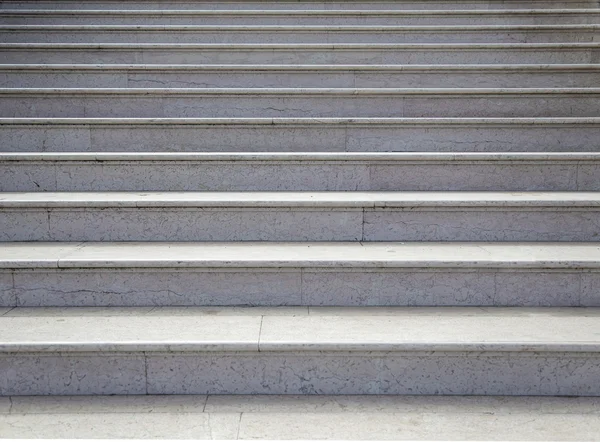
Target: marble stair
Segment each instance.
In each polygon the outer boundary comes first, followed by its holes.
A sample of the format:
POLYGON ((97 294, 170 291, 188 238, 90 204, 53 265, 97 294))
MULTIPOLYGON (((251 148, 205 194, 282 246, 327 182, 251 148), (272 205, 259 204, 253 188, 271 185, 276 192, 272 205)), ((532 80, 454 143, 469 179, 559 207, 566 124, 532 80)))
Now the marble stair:
MULTIPOLYGON (((129 395, 342 395, 420 395, 549 396, 600 396, 600 8, 598 1, 501 0, 363 1, 25 1, 0 1, 0 374, 0 396, 129 395)), ((585 437, 599 427, 591 422, 571 435, 585 437)))

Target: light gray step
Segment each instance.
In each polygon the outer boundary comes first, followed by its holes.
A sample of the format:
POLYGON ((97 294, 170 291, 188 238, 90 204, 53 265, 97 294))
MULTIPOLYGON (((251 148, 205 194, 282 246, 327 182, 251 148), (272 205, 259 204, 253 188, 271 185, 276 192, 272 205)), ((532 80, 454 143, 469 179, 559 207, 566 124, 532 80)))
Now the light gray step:
POLYGON ((388 10, 441 9, 451 10, 456 9, 470 9, 487 10, 491 9, 544 8, 596 8, 600 7, 598 0, 496 0, 448 0, 420 1, 412 0, 406 1, 388 0, 368 1, 362 0, 328 1, 297 1, 293 0, 277 1, 270 0, 240 1, 187 1, 157 0, 119 1, 111 0, 107 1, 71 0, 47 1, 22 1, 2 0, 0 4, 0 8, 7 9, 23 9, 28 10, 47 9, 70 10, 68 9, 133 10, 145 9, 166 10, 178 9, 191 10, 207 9, 228 10, 276 10, 280 9, 293 10, 327 10, 352 9, 369 10, 384 9, 388 10))
POLYGON ((0 241, 600 241, 600 192, 539 192, 535 193, 497 192, 445 192, 142 192, 0 193, 0 241))
POLYGON ((0 56, 3 63, 102 63, 175 64, 386 64, 514 64, 600 63, 600 43, 513 43, 411 44, 322 44, 202 44, 192 43, 170 44, 145 43, 0 43, 0 56))
POLYGON ((506 243, 454 242, 436 243, 324 242, 294 243, 244 242, 96 243, 74 242, 70 243, 6 242, 0 246, 0 304, 7 307, 18 306, 223 306, 230 305, 281 306, 390 306, 600 306, 600 245, 596 243, 506 243))
POLYGON ((499 439, 506 440, 524 438, 550 440, 560 437, 566 440, 593 440, 600 431, 600 401, 598 397, 491 396, 336 395, 187 395, 75 396, 7 396, 0 398, 0 420, 5 438, 44 438, 67 439, 73 436, 73 427, 78 437, 92 438, 207 439, 211 437, 268 440, 281 440, 287 438, 300 438, 304 440, 385 439, 438 440, 452 438, 472 441, 483 440, 492 433, 499 439))
POLYGON ((504 152, 598 152, 600 147, 600 117, 590 118, 518 118, 498 119, 472 118, 458 119, 384 118, 378 119, 356 118, 237 118, 211 119, 204 118, 164 119, 90 119, 30 118, 0 119, 0 150, 7 152, 273 152, 504 152))
POLYGON ((145 88, 166 87, 318 87, 342 88, 399 87, 593 87, 600 85, 600 64, 528 65, 101 65, 97 64, 89 65, 71 64, 67 65, 41 64, 29 65, 16 64, 12 65, 0 65, 0 88, 41 88, 45 87, 64 88, 145 88))
POLYGON ((314 117, 403 117, 407 118, 430 117, 600 117, 600 88, 112 88, 4 88, 0 89, 0 117, 11 118, 35 117, 90 118, 167 118, 314 117))
POLYGON ((36 192, 41 191, 346 191, 354 190, 375 191, 409 190, 416 191, 442 190, 467 191, 600 191, 600 153, 451 153, 184 153, 4 153, 0 154, 0 191, 36 192))
POLYGON ((17 10, 0 9, 0 24, 5 25, 157 25, 334 25, 539 25, 566 24, 600 24, 600 9, 567 9, 459 10, 352 10, 350 6, 342 9, 325 11, 313 10, 119 10, 83 10, 79 9, 67 10, 46 9, 30 10, 17 10))
POLYGON ((257 44, 322 43, 338 44, 347 43, 531 43, 594 42, 600 40, 600 24, 582 24, 580 25, 510 25, 487 26, 483 25, 394 26, 288 26, 248 25, 244 26, 212 25, 153 25, 140 26, 122 25, 0 25, 0 41, 7 43, 194 43, 253 43, 257 44))
POLYGON ((433 308, 425 310, 403 309, 377 310, 356 314, 354 310, 297 308, 279 312, 249 309, 224 309, 215 313, 201 309, 155 309, 151 312, 111 313, 111 309, 66 314, 16 309, 0 317, 0 366, 6 375, 0 384, 0 395, 128 394, 406 394, 595 396, 600 394, 600 309, 453 309, 433 308))

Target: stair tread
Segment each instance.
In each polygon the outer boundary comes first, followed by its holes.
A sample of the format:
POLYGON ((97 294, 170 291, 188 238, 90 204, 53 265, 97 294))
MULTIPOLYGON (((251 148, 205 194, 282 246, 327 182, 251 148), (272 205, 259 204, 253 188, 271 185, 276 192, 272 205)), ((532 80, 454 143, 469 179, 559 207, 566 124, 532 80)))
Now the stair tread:
POLYGON ((277 49, 281 50, 320 49, 340 50, 349 49, 386 49, 390 50, 441 49, 500 49, 504 48, 525 49, 550 49, 554 48, 575 49, 579 48, 586 49, 596 49, 600 47, 600 42, 512 42, 508 43, 504 42, 495 43, 481 42, 424 43, 192 43, 188 42, 176 43, 100 42, 95 43, 67 42, 0 42, 0 49, 11 49, 15 50, 32 49, 84 49, 88 50, 99 49, 167 49, 171 50, 192 49, 218 49, 222 50, 231 49, 263 49, 268 50, 277 49))
POLYGON ((131 64, 125 64, 57 63, 42 64, 26 63, 11 63, 9 64, 0 64, 0 71, 26 71, 30 70, 53 71, 62 71, 81 70, 86 72, 95 71, 134 71, 138 72, 159 71, 175 72, 204 71, 305 71, 356 71, 377 72, 444 71, 526 71, 530 73, 547 72, 600 71, 600 63, 546 64, 508 64, 504 63, 494 64, 340 64, 200 64, 151 64, 147 63, 131 64))
POLYGON ((66 24, 56 25, 48 24, 18 25, 0 24, 0 31, 55 30, 69 30, 73 31, 82 30, 114 30, 134 32, 139 31, 190 31, 194 30, 203 31, 268 31, 272 32, 283 31, 324 31, 328 32, 345 31, 374 31, 378 32, 411 31, 421 32, 430 31, 438 32, 483 31, 489 30, 498 31, 530 31, 591 30, 600 29, 600 24, 574 24, 526 25, 172 25, 168 24, 162 25, 96 25, 74 25, 66 24))
POLYGON ((182 152, 13 152, 5 153, 0 151, 0 162, 36 162, 40 161, 55 162, 93 162, 126 161, 143 162, 166 161, 195 161, 218 162, 222 161, 237 162, 365 162, 399 163, 415 161, 422 162, 492 162, 501 161, 520 162, 539 161, 550 162, 554 161, 561 162, 600 161, 600 152, 458 152, 454 153, 440 152, 237 152, 192 152, 188 153, 182 152))
POLYGON ((219 192, 157 192, 8 192, 0 193, 0 209, 15 208, 100 207, 106 208, 111 207, 247 207, 310 207, 383 208, 388 207, 407 208, 430 207, 570 207, 600 207, 600 192, 482 192, 464 191, 458 192, 436 191, 374 192, 354 191, 336 192, 219 192))
POLYGON ((600 125, 600 117, 434 117, 391 117, 387 118, 377 117, 236 117, 142 117, 135 118, 107 117, 90 118, 80 117, 0 117, 0 126, 5 125, 116 125, 208 125, 212 126, 241 125, 261 125, 265 126, 284 125, 313 125, 317 126, 338 125, 449 125, 522 125, 534 127, 545 125, 600 125))
POLYGON ((594 440, 600 431, 600 399, 591 397, 516 397, 446 396, 316 395, 187 395, 77 396, 16 396, 0 398, 2 409, 3 435, 15 438, 40 438, 71 439, 77 437, 122 439, 127 438, 146 439, 254 439, 272 441, 289 439, 318 440, 436 440, 453 439, 475 441, 490 439, 490 433, 500 440, 594 440))
POLYGON ((242 268, 246 267, 279 268, 321 267, 326 268, 477 268, 600 269, 600 243, 572 242, 549 243, 545 242, 522 243, 482 242, 262 242, 24 242, 6 242, 0 248, 0 268, 242 268))
POLYGON ((511 88, 507 87, 499 88, 445 88, 425 87, 403 88, 294 88, 269 87, 241 88, 224 87, 220 88, 89 88, 76 87, 78 88, 0 88, 0 95, 140 95, 147 98, 153 95, 238 95, 298 95, 303 97, 314 95, 350 96, 371 95, 383 96, 387 97, 391 95, 513 95, 517 98, 526 95, 565 94, 574 94, 578 95, 591 94, 600 94, 600 87, 551 87, 511 88))
POLYGON ((600 352, 600 308, 527 309, 525 315, 520 309, 466 308, 461 309, 431 308, 414 316, 409 308, 386 309, 384 314, 344 314, 344 308, 336 308, 330 313, 321 307, 315 315, 308 314, 306 307, 286 308, 287 314, 270 315, 266 311, 241 315, 238 309, 230 314, 223 307, 219 315, 193 308, 155 308, 148 312, 111 315, 110 308, 96 309, 97 315, 49 315, 30 309, 21 315, 18 308, 0 317, 0 352, 94 351, 306 351, 499 351, 600 352))
POLYGON ((265 15, 284 15, 288 16, 305 15, 317 16, 322 15, 328 16, 345 15, 375 16, 382 15, 388 16, 439 15, 459 15, 470 14, 478 16, 495 15, 529 15, 533 14, 546 15, 579 14, 600 14, 600 8, 580 8, 532 9, 490 9, 486 10, 474 9, 435 10, 427 9, 398 10, 382 9, 371 10, 351 9, 330 9, 326 10, 304 9, 288 10, 290 9, 248 10, 224 9, 196 9, 192 10, 174 9, 105 9, 101 10, 83 9, 34 9, 30 10, 20 9, 7 9, 0 9, 0 16, 21 15, 30 16, 43 15, 88 15, 92 16, 107 15, 157 15, 162 16, 175 15, 204 15, 215 16, 242 15, 246 16, 265 15))

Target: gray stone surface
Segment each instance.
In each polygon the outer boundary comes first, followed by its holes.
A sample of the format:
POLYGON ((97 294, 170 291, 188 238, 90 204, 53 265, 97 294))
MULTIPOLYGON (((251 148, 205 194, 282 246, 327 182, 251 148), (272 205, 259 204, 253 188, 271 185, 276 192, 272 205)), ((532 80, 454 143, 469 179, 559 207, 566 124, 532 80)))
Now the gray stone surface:
POLYGON ((185 438, 215 438, 227 439, 260 437, 273 439, 298 438, 364 439, 427 440, 451 436, 464 440, 489 439, 491 435, 503 440, 515 439, 546 440, 558 437, 562 440, 593 440, 597 432, 598 399, 589 397, 567 398, 554 397, 384 396, 380 395, 358 396, 277 395, 177 396, 124 396, 5 397, 6 409, 0 409, 0 421, 7 436, 15 433, 14 437, 72 437, 75 431, 81 436, 102 437, 185 438))
POLYGON ((598 306, 600 302, 595 273, 543 271, 514 272, 498 271, 435 271, 419 269, 412 271, 321 271, 314 269, 279 271, 234 270, 208 269, 204 272, 90 270, 85 271, 15 271, 13 276, 5 272, 8 285, 14 276, 15 289, 5 292, 10 295, 2 301, 4 306, 20 305, 25 307, 48 306, 193 306, 246 305, 269 306, 285 305, 348 306, 436 306, 598 306))
POLYGON ((227 393, 242 394, 362 394, 384 393, 389 394, 481 394, 494 395, 503 394, 524 395, 597 395, 598 359, 594 355, 574 357, 570 354, 545 354, 525 355, 511 354, 491 355, 475 353, 467 354, 407 354, 402 356, 366 354, 317 354, 311 355, 270 353, 255 357, 241 355, 205 356, 179 355, 152 356, 148 360, 148 389, 151 394, 170 392, 181 394, 227 393))
POLYGON ((116 355, 97 353, 63 355, 59 354, 15 354, 5 353, 0 356, 0 371, 5 374, 0 378, 0 395, 69 395, 102 394, 147 394, 146 386, 145 363, 143 354, 120 354, 116 355))
MULTIPOLYGON (((301 305, 301 272, 288 272, 254 270, 235 272, 218 269, 203 272, 163 272, 155 270, 124 272, 112 270, 98 271, 21 272, 14 273, 15 283, 14 295, 18 305, 34 307, 40 306, 196 306, 249 305, 301 305)), ((7 305, 14 305, 12 299, 7 299, 7 305)))
POLYGON ((52 193, 32 192, 0 195, 0 220, 6 226, 0 237, 4 241, 327 241, 594 241, 599 240, 600 200, 594 192, 571 193, 567 192, 352 192, 144 192, 52 193))
POLYGON ((3 436, 9 438, 49 438, 62 439, 79 438, 102 439, 195 439, 204 440, 208 439, 225 440, 236 439, 240 418, 239 414, 182 413, 178 412, 166 413, 131 413, 26 414, 14 414, 0 417, 0 424, 3 436))
POLYGON ((62 88, 83 88, 87 87, 120 88, 191 87, 315 87, 382 87, 386 88, 405 87, 596 87, 600 76, 600 69, 595 65, 525 65, 367 65, 186 65, 80 65, 16 64, 0 66, 0 87, 33 88, 47 87, 62 88))
POLYGON ((593 9, 585 10, 541 10, 500 11, 470 10, 421 11, 417 14, 413 11, 373 10, 341 10, 330 12, 315 10, 294 10, 251 11, 247 10, 193 11, 170 10, 158 11, 124 11, 116 9, 99 12, 74 9, 62 11, 52 9, 40 10, 11 10, 5 9, 2 13, 3 25, 133 25, 139 26, 171 24, 170 25, 286 25, 298 26, 329 25, 407 25, 411 26, 432 25, 516 25, 593 24, 600 20, 598 11, 593 9))
MULTIPOLYGON (((400 2, 387 0, 347 0, 343 2, 326 0, 314 1, 272 2, 243 0, 239 1, 215 2, 203 0, 192 2, 179 0, 166 2, 158 0, 140 0, 117 4, 120 10, 137 10, 141 9, 160 10, 184 10, 188 9, 217 10, 234 10, 238 9, 249 10, 342 10, 347 8, 354 10, 372 10, 376 9, 397 10, 410 10, 421 9, 425 10, 472 9, 478 10, 495 9, 523 9, 542 8, 546 9, 575 8, 593 8, 597 4, 595 0, 561 0, 557 1, 539 0, 516 1, 512 0, 482 0, 474 1, 436 0, 425 3, 416 1, 404 1, 400 2)), ((0 8, 7 9, 48 9, 49 5, 54 9, 75 9, 110 10, 115 9, 114 3, 105 1, 87 1, 83 3, 73 0, 64 0, 54 1, 42 0, 33 4, 27 1, 11 0, 6 0, 0 4, 0 8)))
POLYGON ((533 63, 543 64, 554 63, 597 63, 600 59, 600 43, 581 43, 561 42, 557 43, 522 43, 406 44, 383 45, 369 44, 306 44, 274 45, 258 44, 253 46, 234 44, 148 44, 144 43, 102 44, 81 43, 75 44, 43 43, 0 43, 0 53, 5 63, 98 63, 201 64, 255 64, 259 63, 276 64, 460 64, 533 63))
POLYGON ((0 306, 5 307, 9 307, 16 306, 16 299, 15 294, 13 288, 13 273, 6 271, 0 271, 0 306))
MULTIPOLYGON (((105 121, 83 120, 23 120, 5 119, 0 126, 0 149, 6 152, 345 152, 596 152, 598 148, 597 140, 600 135, 600 125, 597 118, 575 119, 505 119, 501 120, 483 119, 394 119, 386 121, 379 119, 311 119, 298 120, 246 119, 211 121, 207 119, 182 119, 179 123, 162 119, 129 120, 115 119, 105 121)), ((588 173, 587 181, 593 180, 593 170, 588 173)))
POLYGON ((138 43, 142 42, 159 43, 253 43, 257 44, 306 43, 458 43, 539 43, 566 42, 593 42, 597 40, 600 29, 597 24, 579 24, 575 25, 528 25, 492 26, 486 25, 426 26, 316 26, 206 25, 179 26, 175 25, 140 26, 116 25, 24 25, 0 25, 0 36, 5 43, 27 43, 34 42, 57 43, 138 43))
POLYGON ((232 439, 418 439, 586 440, 598 438, 600 379, 599 115, 600 5, 597 0, 434 0, 422 3, 415 0, 225 0, 42 1, 0 0, 0 177, 0 382, 0 437, 232 439))
POLYGON ((491 154, 487 155, 466 153, 450 155, 438 153, 424 155, 404 153, 362 153, 357 156, 348 153, 290 154, 217 154, 153 153, 108 154, 100 155, 92 153, 37 153, 0 154, 0 174, 9 178, 0 182, 0 190, 28 192, 48 191, 325 191, 360 190, 380 191, 405 190, 428 191, 432 190, 549 191, 600 190, 600 181, 596 179, 600 165, 600 156, 593 154, 543 154, 536 158, 534 154, 491 154))
POLYGON ((72 118, 231 118, 248 118, 256 116, 277 118, 296 117, 320 117, 421 118, 452 118, 485 117, 505 118, 518 117, 596 117, 600 112, 599 100, 600 88, 542 88, 538 89, 464 88, 451 88, 447 89, 429 88, 412 89, 342 88, 337 89, 317 88, 313 90, 294 88, 224 88, 208 89, 188 88, 174 89, 164 88, 139 90, 135 88, 105 89, 15 89, 8 88, 0 90, 4 105, 0 110, 0 116, 7 118, 49 118, 53 117, 72 118))
POLYGON ((324 414, 301 413, 295 414, 275 412, 259 414, 246 413, 242 416, 239 437, 246 439, 262 438, 269 439, 302 438, 306 439, 415 440, 455 439, 466 440, 538 440, 543 441, 551 439, 570 440, 595 439, 598 431, 596 416, 550 415, 529 414, 518 416, 497 415, 493 413, 472 415, 436 413, 367 413, 363 414, 331 413, 324 414))

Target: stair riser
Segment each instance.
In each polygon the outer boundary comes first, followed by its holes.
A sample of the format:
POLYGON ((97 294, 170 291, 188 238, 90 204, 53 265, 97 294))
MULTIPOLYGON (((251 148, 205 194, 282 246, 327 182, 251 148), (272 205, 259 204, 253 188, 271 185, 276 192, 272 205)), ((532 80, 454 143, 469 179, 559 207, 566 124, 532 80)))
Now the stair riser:
POLYGON ((346 9, 369 10, 385 9, 390 10, 410 10, 467 9, 530 9, 537 8, 541 9, 558 8, 562 9, 571 8, 599 8, 600 4, 597 0, 582 0, 572 1, 568 0, 550 1, 527 0, 523 1, 490 0, 458 1, 412 1, 346 1, 342 2, 336 1, 230 1, 221 2, 201 1, 96 1, 41 1, 37 2, 13 1, 2 1, 0 5, 2 9, 78 9, 105 10, 119 9, 132 10, 157 9, 157 10, 176 9, 200 10, 204 9, 231 10, 242 10, 246 9, 255 10, 342 10, 346 9))
POLYGON ((82 49, 22 48, 10 49, 0 46, 0 56, 4 63, 108 63, 185 64, 386 64, 456 64, 531 63, 535 64, 562 63, 600 63, 600 49, 578 48, 569 47, 565 49, 541 48, 488 48, 464 50, 452 49, 422 49, 390 50, 370 49, 353 50, 333 49, 296 50, 276 49, 251 50, 239 49, 187 49, 183 48, 147 49, 133 47, 120 49, 82 49))
POLYGON ((7 152, 244 152, 378 152, 392 151, 405 152, 411 151, 456 152, 593 152, 597 151, 600 137, 600 126, 563 125, 551 126, 538 125, 492 126, 445 126, 348 127, 344 125, 316 125, 292 126, 267 125, 247 126, 179 126, 175 125, 117 126, 38 126, 0 125, 0 150, 7 152))
POLYGON ((568 24, 597 24, 600 20, 599 14, 582 12, 578 14, 564 14, 548 15, 544 14, 518 15, 503 14, 487 15, 446 15, 442 14, 418 16, 414 15, 372 15, 341 16, 329 15, 253 15, 154 15, 148 14, 103 16, 94 14, 86 16, 77 14, 53 15, 44 14, 36 15, 0 14, 0 24, 5 25, 129 25, 133 26, 160 25, 286 25, 294 26, 310 25, 381 25, 392 26, 396 25, 409 26, 452 25, 541 25, 568 24))
POLYGON ((144 394, 429 394, 478 395, 558 395, 583 396, 599 394, 600 359, 596 353, 487 353, 483 352, 431 353, 404 352, 390 353, 344 353, 336 352, 314 353, 140 353, 89 354, 51 354, 46 353, 10 354, 0 358, 0 366, 7 375, 1 383, 0 395, 144 394))
POLYGON ((314 306, 488 306, 571 307, 600 306, 600 274, 583 270, 535 269, 437 269, 430 267, 425 269, 315 268, 185 269, 162 269, 158 268, 136 269, 25 269, 0 272, 0 305, 7 307, 50 307, 143 306, 223 306, 242 305, 265 306, 303 305, 314 306))
POLYGON ((526 31, 517 29, 513 31, 501 30, 490 30, 476 31, 460 30, 445 32, 419 31, 403 31, 383 32, 379 30, 365 31, 350 30, 346 31, 309 31, 275 31, 271 30, 257 31, 253 30, 245 31, 226 30, 204 31, 159 30, 155 31, 135 30, 122 30, 106 31, 93 29, 82 31, 71 29, 62 30, 49 27, 43 30, 0 28, 0 40, 5 43, 192 43, 254 43, 271 44, 294 43, 531 43, 596 42, 600 37, 600 30, 590 29, 561 30, 559 29, 526 31))
POLYGON ((597 87, 600 83, 600 71, 580 72, 574 71, 542 72, 534 70, 528 72, 502 71, 487 72, 467 71, 443 71, 437 72, 425 71, 389 73, 385 72, 364 72, 342 71, 329 73, 325 72, 288 72, 284 71, 218 72, 200 73, 134 72, 119 71, 110 73, 72 70, 57 72, 53 70, 25 71, 0 71, 0 87, 29 88, 153 88, 158 87, 171 88, 264 87, 302 87, 347 88, 358 87, 367 88, 382 87, 386 88, 443 87, 513 87, 597 87))
POLYGON ((565 208, 525 209, 457 208, 450 210, 408 208, 404 210, 384 209, 303 209, 285 207, 258 209, 176 208, 130 209, 101 208, 95 209, 0 209, 0 222, 4 227, 0 233, 0 241, 358 241, 600 241, 600 211, 592 209, 571 209, 565 208))
POLYGON ((560 191, 600 191, 600 163, 588 161, 580 163, 542 162, 531 164, 488 162, 481 164, 425 163, 403 164, 347 164, 326 163, 291 164, 272 162, 249 163, 237 162, 220 163, 146 162, 37 162, 4 162, 0 161, 0 176, 7 177, 0 182, 0 191, 153 191, 347 191, 360 190, 383 191, 408 190, 452 190, 523 191, 549 190, 560 191))
POLYGON ((396 117, 400 118, 435 117, 593 117, 600 115, 600 95, 592 93, 568 94, 555 93, 535 94, 432 94, 380 94, 376 95, 330 94, 309 95, 305 94, 221 94, 211 95, 206 93, 188 94, 149 94, 125 95, 105 93, 94 94, 60 95, 40 93, 1 94, 0 117, 84 118, 249 118, 258 116, 262 118, 293 117, 396 117))

